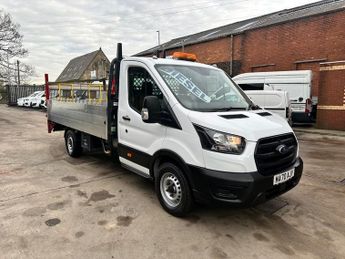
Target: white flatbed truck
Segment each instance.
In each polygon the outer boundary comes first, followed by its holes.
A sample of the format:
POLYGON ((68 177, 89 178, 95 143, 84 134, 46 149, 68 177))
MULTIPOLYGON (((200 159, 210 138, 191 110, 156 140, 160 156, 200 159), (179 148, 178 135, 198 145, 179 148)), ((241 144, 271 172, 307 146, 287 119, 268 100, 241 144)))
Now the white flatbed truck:
POLYGON ((176 216, 186 215, 191 209, 194 202, 218 203, 229 204, 233 206, 251 206, 283 194, 297 185, 302 175, 303 163, 299 155, 298 142, 290 126, 283 118, 255 106, 239 87, 220 69, 195 62, 195 55, 184 53, 175 53, 172 59, 149 57, 134 57, 122 58, 122 45, 118 44, 117 56, 111 63, 108 83, 66 86, 50 84, 46 74, 46 89, 48 121, 48 132, 64 130, 67 153, 73 157, 79 156, 83 150, 90 150, 101 148, 128 169, 142 176, 153 180, 158 198, 163 208, 169 213, 176 216))

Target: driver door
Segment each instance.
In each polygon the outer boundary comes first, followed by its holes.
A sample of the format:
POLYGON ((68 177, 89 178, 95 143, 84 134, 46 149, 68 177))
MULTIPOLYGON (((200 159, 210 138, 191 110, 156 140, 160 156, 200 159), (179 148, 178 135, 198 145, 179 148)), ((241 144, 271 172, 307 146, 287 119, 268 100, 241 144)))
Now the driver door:
POLYGON ((126 61, 121 68, 121 73, 126 72, 125 78, 122 78, 119 94, 118 129, 119 144, 118 149, 120 162, 131 170, 145 176, 149 177, 149 169, 150 161, 153 155, 161 146, 166 133, 166 127, 158 123, 144 123, 141 117, 141 113, 144 97, 154 95, 163 101, 163 95, 156 81, 146 66, 140 62, 130 61, 126 61))

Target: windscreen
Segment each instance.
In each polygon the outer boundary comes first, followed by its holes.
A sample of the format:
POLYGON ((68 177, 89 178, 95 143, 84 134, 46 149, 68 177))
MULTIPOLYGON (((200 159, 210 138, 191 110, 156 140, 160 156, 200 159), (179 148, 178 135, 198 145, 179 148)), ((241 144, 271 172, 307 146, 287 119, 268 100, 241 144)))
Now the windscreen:
POLYGON ((224 72, 218 69, 192 66, 172 65, 156 65, 156 68, 163 79, 172 92, 181 104, 188 109, 199 111, 219 111, 235 109, 248 109, 250 101, 246 97, 230 79, 224 72))

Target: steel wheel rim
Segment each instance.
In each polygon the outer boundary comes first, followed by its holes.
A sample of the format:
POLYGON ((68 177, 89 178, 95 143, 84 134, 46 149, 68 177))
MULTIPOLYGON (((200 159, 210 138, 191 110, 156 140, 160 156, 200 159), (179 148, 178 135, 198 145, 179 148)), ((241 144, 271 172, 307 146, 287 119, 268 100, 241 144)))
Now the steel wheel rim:
POLYGON ((73 150, 73 139, 70 135, 67 140, 67 147, 69 154, 72 154, 73 150))
POLYGON ((169 172, 167 172, 161 177, 160 184, 160 191, 163 198, 163 199, 168 206, 174 208, 178 206, 181 203, 182 199, 182 190, 180 182, 177 177, 173 174, 169 172))

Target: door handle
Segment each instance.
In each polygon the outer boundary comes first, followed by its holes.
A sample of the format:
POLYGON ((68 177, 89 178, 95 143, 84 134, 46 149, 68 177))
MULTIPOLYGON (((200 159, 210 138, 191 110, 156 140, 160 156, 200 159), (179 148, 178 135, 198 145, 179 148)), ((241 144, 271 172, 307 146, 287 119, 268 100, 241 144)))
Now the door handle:
POLYGON ((128 115, 124 116, 122 116, 122 119, 128 121, 130 121, 130 119, 128 115))

